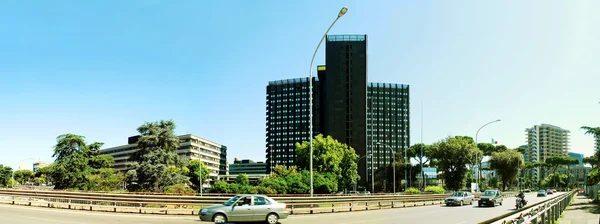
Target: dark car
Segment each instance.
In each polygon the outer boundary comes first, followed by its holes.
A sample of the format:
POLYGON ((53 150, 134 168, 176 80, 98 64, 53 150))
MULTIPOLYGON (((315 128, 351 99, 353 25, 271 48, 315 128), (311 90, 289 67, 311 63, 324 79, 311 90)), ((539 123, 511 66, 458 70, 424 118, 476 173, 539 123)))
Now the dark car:
POLYGON ((485 206, 489 206, 493 207, 497 204, 502 205, 503 198, 502 193, 498 190, 486 190, 481 196, 479 201, 478 202, 478 206, 481 207, 485 205, 485 206))

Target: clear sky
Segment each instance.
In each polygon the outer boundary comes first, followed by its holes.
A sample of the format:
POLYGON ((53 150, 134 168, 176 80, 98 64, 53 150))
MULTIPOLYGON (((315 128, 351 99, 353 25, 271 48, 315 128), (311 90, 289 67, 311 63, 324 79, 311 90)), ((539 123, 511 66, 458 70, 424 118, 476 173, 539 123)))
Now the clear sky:
MULTIPOLYGON (((495 119, 503 121, 484 128, 479 135, 480 142, 495 139, 511 148, 525 144, 525 129, 536 124, 549 123, 571 131, 571 150, 592 155, 593 139, 578 129, 581 125, 600 126, 600 63, 600 18, 598 1, 431 1, 367 0, 326 1, 318 0, 286 1, 271 0, 205 1, 116 0, 96 1, 49 1, 3 1, 0 6, 0 163, 16 167, 22 159, 32 158, 50 161, 56 136, 65 133, 84 135, 89 142, 101 141, 108 147, 126 144, 128 136, 137 135, 136 128, 146 121, 175 119, 178 134, 192 133, 228 146, 228 159, 231 163, 234 157, 263 161, 265 156, 265 94, 267 81, 308 76, 310 58, 322 34, 343 5, 348 6, 349 11, 332 30, 330 34, 369 34, 368 63, 370 81, 403 83, 411 85, 411 142, 421 142, 421 101, 424 109, 423 142, 431 143, 450 135, 474 135, 480 126, 495 119)), ((324 48, 319 52, 315 65, 324 63, 324 48)))

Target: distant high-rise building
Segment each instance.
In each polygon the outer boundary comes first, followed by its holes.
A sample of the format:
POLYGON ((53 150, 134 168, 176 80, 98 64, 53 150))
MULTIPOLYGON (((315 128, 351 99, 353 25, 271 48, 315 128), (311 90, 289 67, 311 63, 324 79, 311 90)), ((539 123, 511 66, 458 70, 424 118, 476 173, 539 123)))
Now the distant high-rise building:
MULTIPOLYGON (((526 152, 528 158, 527 162, 545 162, 546 158, 554 156, 568 156, 569 146, 569 131, 556 126, 547 124, 543 124, 539 125, 535 125, 534 127, 526 129, 528 148, 526 152)), ((532 174, 532 179, 536 182, 544 178, 545 176, 543 168, 539 167, 534 167, 532 174)))
POLYGON ((524 161, 527 161, 525 162, 529 161, 528 145, 522 145, 519 147, 525 149, 525 151, 523 153, 524 157, 524 161))
POLYGON ((571 165, 571 167, 582 166, 583 166, 583 161, 582 161, 584 157, 584 155, 580 153, 572 152, 568 152, 568 156, 571 158, 574 158, 578 160, 579 162, 579 163, 575 165, 571 165))
POLYGON ((357 154, 361 157, 372 151, 374 155, 372 164, 370 158, 360 160, 358 164, 358 172, 361 177, 359 185, 364 186, 372 180, 370 170, 391 164, 393 153, 386 146, 374 144, 380 142, 390 146, 397 153, 410 146, 409 107, 409 85, 382 83, 369 83, 367 73, 367 35, 329 35, 326 39, 326 65, 317 66, 317 77, 313 78, 313 133, 309 135, 309 111, 308 78, 274 81, 268 83, 267 90, 267 128, 266 155, 267 173, 271 172, 272 168, 277 165, 293 166, 295 162, 295 142, 309 141, 309 138, 318 134, 329 135, 337 140, 354 148, 357 154))

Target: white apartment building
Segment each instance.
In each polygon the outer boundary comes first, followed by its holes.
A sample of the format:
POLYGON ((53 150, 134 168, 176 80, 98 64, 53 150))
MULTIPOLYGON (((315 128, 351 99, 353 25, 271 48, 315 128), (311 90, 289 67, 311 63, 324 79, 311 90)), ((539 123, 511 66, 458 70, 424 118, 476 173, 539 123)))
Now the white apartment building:
MULTIPOLYGON (((539 125, 536 125, 531 128, 527 128, 526 131, 528 145, 525 154, 526 162, 544 162, 548 157, 557 156, 568 156, 569 146, 569 131, 553 125, 547 124, 543 124, 539 125)), ((537 167, 533 169, 530 175, 534 183, 544 178, 545 178, 544 171, 537 167)))
MULTIPOLYGON (((179 155, 191 160, 200 159, 207 167, 210 171, 211 179, 216 180, 219 175, 227 175, 227 147, 200 137, 190 134, 178 136, 180 140, 180 145, 177 151, 179 155)), ((128 171, 126 165, 131 154, 137 150, 137 141, 140 136, 133 136, 129 137, 128 144, 111 148, 101 149, 99 153, 113 156, 115 162, 114 169, 124 172, 128 171)))

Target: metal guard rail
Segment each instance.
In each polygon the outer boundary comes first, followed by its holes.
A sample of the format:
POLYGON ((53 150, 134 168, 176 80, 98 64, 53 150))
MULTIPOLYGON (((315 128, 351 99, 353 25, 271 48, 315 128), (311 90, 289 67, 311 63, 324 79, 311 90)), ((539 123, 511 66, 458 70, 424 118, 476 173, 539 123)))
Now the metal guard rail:
MULTIPOLYGON (((186 196, 111 194, 50 191, 12 190, 0 189, 0 200, 13 204, 19 204, 23 202, 29 206, 33 205, 73 209, 99 210, 117 212, 124 212, 147 213, 157 209, 158 214, 197 214, 198 209, 203 207, 223 203, 231 197, 208 197, 186 196)), ((443 204, 445 199, 449 194, 431 194, 427 195, 389 195, 367 196, 351 196, 307 197, 272 197, 276 200, 286 204, 291 214, 322 212, 351 211, 418 206, 428 205, 443 204)), ((506 197, 515 193, 506 193, 506 197)))
POLYGON ((559 218, 562 213, 570 203, 576 191, 571 191, 552 199, 546 200, 527 206, 523 209, 505 214, 501 216, 490 219, 478 224, 489 224, 493 223, 504 224, 530 224, 547 223, 551 223, 559 218), (515 217, 509 218, 502 220, 504 218, 508 217, 513 216, 519 212, 527 209, 531 209, 528 211, 522 212, 515 217))

